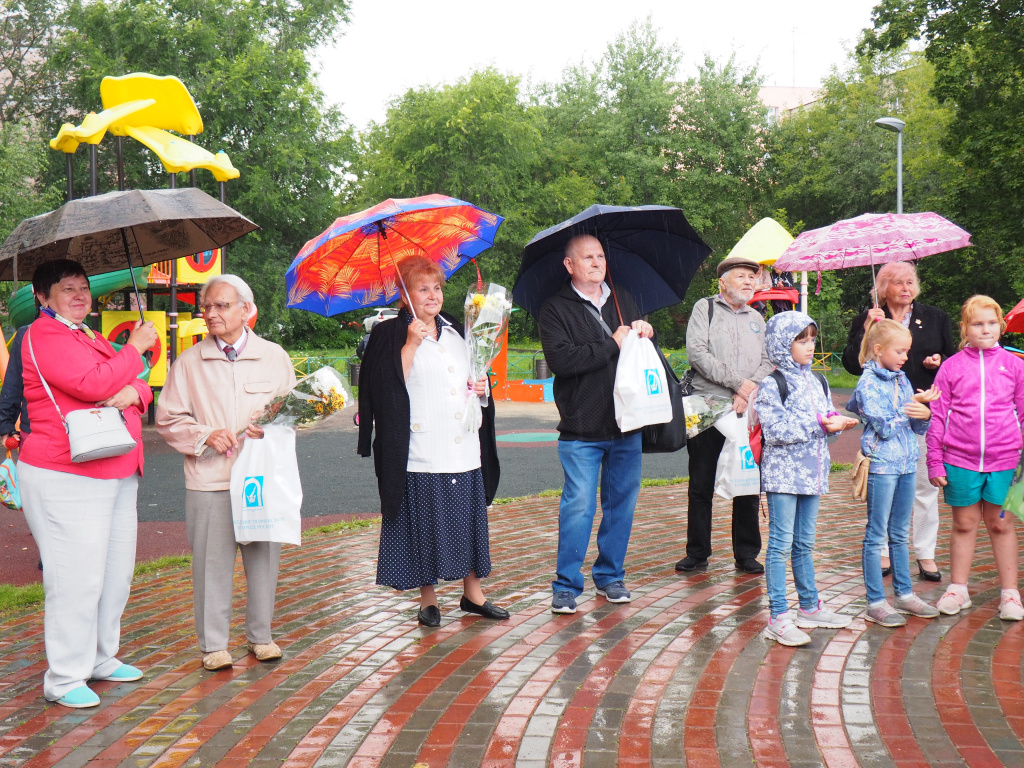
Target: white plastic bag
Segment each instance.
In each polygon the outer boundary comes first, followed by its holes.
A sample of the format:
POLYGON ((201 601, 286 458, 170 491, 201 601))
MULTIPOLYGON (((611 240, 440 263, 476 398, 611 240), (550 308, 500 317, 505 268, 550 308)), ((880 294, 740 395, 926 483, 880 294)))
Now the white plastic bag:
POLYGON ((747 414, 738 414, 734 411, 723 415, 714 425, 725 437, 725 442, 717 464, 716 472, 715 493, 726 499, 748 495, 760 495, 760 472, 750 448, 747 414))
POLYGON ((672 420, 672 407, 664 367, 650 339, 640 337, 635 330, 631 329, 622 344, 618 360, 613 395, 616 422, 621 432, 629 432, 648 425, 666 423, 672 420))
POLYGON ((301 543, 301 525, 300 510, 303 497, 297 462, 295 429, 287 426, 266 425, 263 439, 246 439, 231 472, 230 492, 235 539, 240 545, 258 541, 270 541, 297 545, 301 543))

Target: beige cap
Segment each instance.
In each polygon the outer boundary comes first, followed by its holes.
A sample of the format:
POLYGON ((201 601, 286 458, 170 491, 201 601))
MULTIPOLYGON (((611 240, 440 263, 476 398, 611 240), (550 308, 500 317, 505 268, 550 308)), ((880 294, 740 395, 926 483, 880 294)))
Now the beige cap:
POLYGON ((763 266, 750 259, 740 256, 729 256, 717 265, 717 274, 719 278, 726 272, 737 267, 747 267, 755 271, 759 270, 763 266))

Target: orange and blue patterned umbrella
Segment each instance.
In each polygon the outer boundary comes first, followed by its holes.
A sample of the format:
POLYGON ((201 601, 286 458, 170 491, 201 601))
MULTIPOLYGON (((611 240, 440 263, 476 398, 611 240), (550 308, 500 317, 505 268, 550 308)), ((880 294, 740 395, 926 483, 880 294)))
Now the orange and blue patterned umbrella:
POLYGON ((491 246, 503 218, 456 198, 435 194, 406 199, 389 199, 367 210, 339 218, 323 233, 307 243, 293 261, 286 274, 287 306, 329 316, 358 308, 384 305, 398 299, 401 286, 397 266, 403 259, 420 255, 430 257, 449 276, 477 255, 491 246))

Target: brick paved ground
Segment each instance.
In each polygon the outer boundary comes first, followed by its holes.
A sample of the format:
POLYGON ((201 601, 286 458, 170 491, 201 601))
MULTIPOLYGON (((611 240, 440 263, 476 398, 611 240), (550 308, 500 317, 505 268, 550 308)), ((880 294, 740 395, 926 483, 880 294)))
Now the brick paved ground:
MULTIPOLYGON (((723 504, 716 511, 716 557, 709 572, 682 577, 671 568, 683 548, 685 486, 644 490, 641 498, 627 565, 634 602, 617 607, 587 591, 575 616, 553 616, 548 610, 558 499, 528 499, 492 512, 493 578, 487 583, 492 597, 515 612, 510 622, 492 623, 459 612, 459 586, 441 589, 442 627, 433 630, 417 627, 415 596, 374 587, 377 529, 321 537, 284 554, 275 631, 286 657, 278 664, 260 664, 246 654, 236 612, 232 670, 216 673, 202 671, 192 631, 188 574, 177 572, 137 584, 124 617, 123 658, 148 672, 137 684, 95 683, 103 703, 96 710, 72 711, 41 700, 43 663, 41 611, 10 617, 0 624, 0 766, 211 766, 265 768, 272 766, 579 766, 977 766, 1024 765, 1024 625, 1003 623, 995 616, 998 593, 990 550, 983 538, 971 583, 975 608, 958 618, 910 619, 907 627, 892 632, 857 619, 842 632, 814 630, 810 647, 787 649, 761 639, 767 608, 762 579, 733 571, 723 504)), ((821 507, 816 565, 822 597, 843 613, 856 614, 865 606, 858 559, 864 512, 835 493, 821 507)), ((935 600, 942 588, 916 583, 925 599, 935 600)), ((948 549, 948 508, 939 547, 948 549)))

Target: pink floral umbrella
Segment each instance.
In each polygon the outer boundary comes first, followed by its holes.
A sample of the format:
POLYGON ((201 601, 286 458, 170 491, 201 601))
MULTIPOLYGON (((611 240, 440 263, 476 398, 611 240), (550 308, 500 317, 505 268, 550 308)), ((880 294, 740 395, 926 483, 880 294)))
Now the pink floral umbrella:
POLYGON ((905 261, 970 246, 970 234, 938 214, 927 212, 906 214, 866 214, 802 233, 777 260, 774 267, 784 271, 824 271, 860 266, 872 266, 893 261, 905 261))

